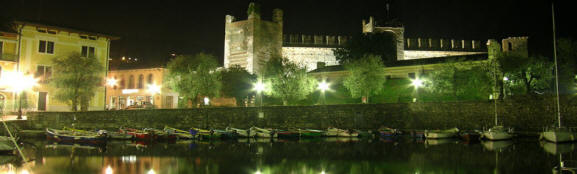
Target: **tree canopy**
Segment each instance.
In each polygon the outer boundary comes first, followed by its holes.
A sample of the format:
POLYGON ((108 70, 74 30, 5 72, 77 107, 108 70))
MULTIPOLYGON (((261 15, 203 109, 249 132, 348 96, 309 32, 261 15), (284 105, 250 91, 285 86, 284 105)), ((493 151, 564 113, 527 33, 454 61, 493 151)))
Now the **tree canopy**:
POLYGON ((217 70, 218 65, 215 56, 203 53, 200 53, 193 56, 185 55, 178 56, 170 61, 167 66, 169 72, 168 76, 169 82, 175 91, 179 93, 180 96, 184 97, 187 101, 191 100, 194 105, 201 97, 218 97, 222 85, 221 84, 219 73, 217 70))
POLYGON ((253 84, 256 80, 256 76, 251 74, 243 68, 238 65, 234 65, 222 71, 221 72, 221 78, 223 86, 222 91, 223 95, 230 97, 235 97, 237 104, 237 106, 241 106, 243 99, 249 95, 252 92, 253 84))
POLYGON ((499 63, 501 71, 503 72, 504 76, 508 78, 508 81, 504 82, 506 88, 510 89, 509 91, 513 93, 513 95, 517 94, 530 95, 541 94, 550 88, 551 83, 554 78, 553 64, 544 57, 536 56, 528 57, 513 53, 505 53, 500 56, 497 59, 499 63))
POLYGON ((365 55, 356 60, 351 61, 344 65, 346 70, 350 73, 344 78, 343 84, 349 91, 352 97, 356 98, 359 97, 364 97, 367 99, 363 102, 368 102, 368 99, 370 96, 379 94, 383 88, 383 84, 386 82, 384 68, 382 60, 379 56, 373 55, 365 55))
POLYGON ((283 105, 291 104, 304 99, 315 90, 316 85, 317 81, 306 72, 306 68, 301 68, 296 64, 288 60, 288 59, 277 56, 273 56, 270 60, 267 61, 264 67, 264 75, 263 80, 267 86, 270 86, 270 90, 265 91, 267 94, 277 98, 279 98, 283 101, 283 105))
POLYGON ((393 62, 397 60, 396 40, 394 34, 389 32, 384 32, 380 33, 364 33, 355 35, 349 40, 345 44, 342 48, 337 48, 333 50, 337 60, 342 64, 345 64, 352 61, 360 59, 368 54, 379 56, 383 60, 380 62, 388 63, 393 62))
POLYGON ((71 108, 72 111, 77 111, 80 105, 82 110, 87 110, 89 102, 95 94, 98 87, 102 85, 102 73, 104 69, 98 60, 94 58, 82 57, 79 53, 75 52, 63 57, 58 57, 52 60, 53 68, 55 72, 51 80, 51 85, 59 89, 55 93, 55 98, 60 101, 67 103, 71 108))
POLYGON ((426 88, 429 93, 427 97, 429 97, 433 100, 478 100, 487 99, 495 87, 494 75, 492 69, 492 64, 488 63, 474 62, 468 62, 461 60, 451 60, 439 66, 438 69, 430 73, 426 74, 426 88))

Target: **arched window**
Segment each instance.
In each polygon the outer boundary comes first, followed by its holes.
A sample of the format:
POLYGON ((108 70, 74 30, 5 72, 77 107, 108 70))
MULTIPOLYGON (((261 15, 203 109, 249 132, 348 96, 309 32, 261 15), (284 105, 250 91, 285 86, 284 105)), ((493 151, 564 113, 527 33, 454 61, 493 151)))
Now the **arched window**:
POLYGON ((128 85, 128 89, 134 89, 135 85, 134 87, 134 76, 132 75, 129 76, 128 85))
POLYGON ((147 83, 149 84, 153 84, 153 75, 151 74, 149 74, 147 78, 147 83))
POLYGON ((142 90, 143 86, 144 77, 141 73, 138 78, 138 84, 137 85, 140 90, 141 88, 142 90))
POLYGON ((120 79, 120 83, 119 81, 120 85, 119 88, 121 89, 125 89, 126 85, 125 87, 125 81, 124 76, 121 76, 120 79))

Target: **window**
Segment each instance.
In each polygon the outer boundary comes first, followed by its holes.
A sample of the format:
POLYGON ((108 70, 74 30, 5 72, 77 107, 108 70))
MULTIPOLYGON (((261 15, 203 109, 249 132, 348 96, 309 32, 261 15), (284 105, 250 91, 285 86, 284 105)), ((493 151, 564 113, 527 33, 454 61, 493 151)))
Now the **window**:
POLYGON ((47 29, 45 28, 37 28, 37 31, 42 33, 46 33, 47 31, 47 29))
POLYGON ((143 89, 143 85, 144 77, 142 74, 140 74, 138 80, 138 84, 137 85, 139 89, 143 89))
POLYGON ((92 40, 96 40, 97 38, 94 36, 89 36, 88 39, 92 40))
POLYGON ((151 74, 148 75, 147 83, 149 84, 153 84, 153 75, 151 74))
POLYGON ((89 37, 85 35, 83 35, 78 36, 82 39, 87 39, 89 37))
POLYGON ((120 88, 121 89, 125 89, 125 81, 124 77, 121 77, 120 80, 119 84, 120 83, 119 89, 120 88))
POLYGON ((55 54, 54 53, 54 42, 50 41, 40 40, 39 43, 39 47, 38 51, 41 53, 55 54))
POLYGON ((82 46, 81 52, 81 56, 83 57, 94 58, 95 56, 95 49, 94 47, 86 46, 82 46))
POLYGON ((513 51, 513 47, 511 42, 508 42, 508 51, 513 51))
POLYGON ((128 85, 128 89, 134 89, 134 76, 132 75, 129 76, 128 85))
POLYGON ((47 83, 51 76, 52 72, 51 68, 50 66, 38 65, 37 68, 35 75, 36 78, 38 78, 40 83, 47 83))
POLYGON ((47 33, 51 34, 55 34, 58 32, 55 30, 48 30, 47 33))

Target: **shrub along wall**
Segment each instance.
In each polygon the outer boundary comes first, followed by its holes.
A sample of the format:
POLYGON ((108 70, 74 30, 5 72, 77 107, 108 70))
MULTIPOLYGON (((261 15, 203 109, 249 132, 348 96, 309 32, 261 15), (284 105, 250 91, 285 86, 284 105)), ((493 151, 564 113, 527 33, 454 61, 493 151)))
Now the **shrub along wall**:
MULTIPOLYGON (((37 112, 28 114, 29 121, 26 126, 28 129, 61 128, 65 126, 87 129, 115 129, 122 126, 140 128, 148 127, 163 128, 165 125, 178 128, 205 127, 222 129, 228 127, 247 128, 251 126, 282 128, 305 128, 324 129, 330 126, 344 128, 367 129, 375 129, 382 126, 405 129, 431 129, 457 127, 461 129, 479 129, 492 126, 494 122, 494 103, 486 102, 420 103, 372 104, 309 106, 271 106, 262 108, 264 118, 259 118, 259 107, 178 109, 139 110, 117 111, 63 112, 37 112)), ((554 125, 556 120, 555 109, 553 102, 536 101, 529 100, 521 102, 507 102, 498 104, 499 122, 521 131, 540 131, 543 127, 554 125)), ((577 109, 574 105, 562 105, 564 125, 569 126, 577 126, 577 121, 575 117, 577 109)))

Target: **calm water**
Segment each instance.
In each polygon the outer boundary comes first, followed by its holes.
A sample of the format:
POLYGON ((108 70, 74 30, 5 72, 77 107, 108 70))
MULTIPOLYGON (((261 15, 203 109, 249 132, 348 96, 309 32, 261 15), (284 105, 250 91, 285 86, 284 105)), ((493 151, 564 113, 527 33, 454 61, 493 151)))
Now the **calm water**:
POLYGON ((577 158, 574 148, 575 144, 556 145, 552 144, 543 144, 534 139, 518 139, 514 141, 466 143, 458 140, 424 141, 404 137, 396 140, 333 138, 328 138, 293 141, 271 140, 261 139, 257 140, 217 141, 179 141, 172 143, 159 143, 149 144, 126 141, 113 141, 102 147, 56 145, 46 140, 24 140, 24 154, 33 161, 22 164, 16 156, 0 156, 0 172, 29 173, 72 173, 76 174, 103 173, 137 173, 141 174, 190 173, 301 173, 319 174, 348 173, 408 173, 412 174, 429 173, 553 173, 553 168, 559 164, 560 152, 565 165, 571 165, 577 158))

